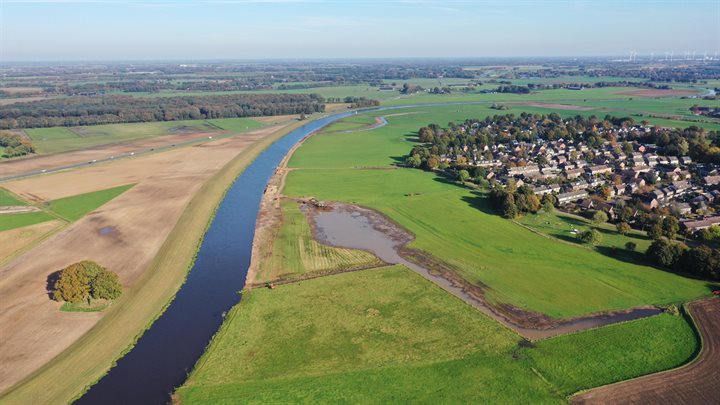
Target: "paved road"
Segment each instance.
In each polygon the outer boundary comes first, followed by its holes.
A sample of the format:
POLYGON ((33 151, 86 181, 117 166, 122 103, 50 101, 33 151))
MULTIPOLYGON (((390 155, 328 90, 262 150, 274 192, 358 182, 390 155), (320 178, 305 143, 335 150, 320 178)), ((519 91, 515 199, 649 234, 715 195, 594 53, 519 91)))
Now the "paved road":
POLYGON ((697 359, 688 365, 674 370, 658 373, 628 381, 597 388, 573 397, 572 402, 576 404, 656 404, 660 405, 697 404, 720 404, 720 299, 713 298, 691 303, 689 308, 703 341, 703 347, 697 359))

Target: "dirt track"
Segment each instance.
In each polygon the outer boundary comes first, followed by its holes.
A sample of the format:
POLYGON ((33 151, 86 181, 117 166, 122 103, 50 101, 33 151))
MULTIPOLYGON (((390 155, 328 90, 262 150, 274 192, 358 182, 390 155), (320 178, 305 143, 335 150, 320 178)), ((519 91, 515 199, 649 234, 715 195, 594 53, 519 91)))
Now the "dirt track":
POLYGON ((690 311, 702 337, 703 347, 697 359, 688 365, 680 368, 594 389, 571 398, 573 403, 580 404, 714 404, 720 403, 720 299, 712 298, 690 304, 690 311))
POLYGON ((130 183, 136 184, 133 188, 26 252, 0 268, 0 385, 0 392, 5 390, 60 353, 93 326, 102 317, 103 313, 71 313, 59 311, 60 304, 49 299, 46 293, 47 276, 71 263, 85 259, 94 260, 117 272, 126 288, 131 288, 146 269, 174 226, 186 205, 204 182, 247 147, 277 131, 280 127, 269 127, 240 135, 203 144, 101 165, 6 183, 5 187, 25 197, 39 202, 130 183))

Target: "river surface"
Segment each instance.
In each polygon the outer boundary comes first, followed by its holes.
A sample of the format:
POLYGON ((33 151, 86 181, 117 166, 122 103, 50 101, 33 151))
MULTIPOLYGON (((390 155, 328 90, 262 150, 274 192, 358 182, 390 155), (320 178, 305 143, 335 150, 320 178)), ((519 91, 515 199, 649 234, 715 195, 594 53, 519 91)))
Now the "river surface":
POLYGON ((194 265, 188 274, 187 279, 168 308, 141 337, 135 346, 95 385, 75 403, 80 404, 163 404, 169 402, 171 393, 183 382, 222 323, 225 315, 240 299, 239 292, 243 289, 251 257, 251 250, 259 204, 265 187, 281 160, 299 140, 330 123, 353 113, 347 112, 319 119, 295 130, 274 143, 258 156, 233 183, 222 202, 203 240, 194 265))

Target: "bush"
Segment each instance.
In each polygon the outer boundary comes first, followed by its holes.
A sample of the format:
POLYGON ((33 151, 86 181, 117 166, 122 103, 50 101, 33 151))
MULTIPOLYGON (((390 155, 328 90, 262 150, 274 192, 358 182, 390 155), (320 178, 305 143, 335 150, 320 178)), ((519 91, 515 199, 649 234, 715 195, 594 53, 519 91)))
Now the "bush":
POLYGON ((630 251, 635 251, 637 248, 637 244, 634 242, 630 241, 625 244, 626 249, 630 251))
POLYGON ((631 228, 629 224, 625 222, 619 222, 616 226, 617 231, 623 235, 625 235, 630 232, 631 228))
POLYGON ((594 223, 598 224, 603 223, 608 221, 608 215, 603 211, 599 210, 595 211, 590 214, 590 218, 594 223))
POLYGON ((579 238, 583 243, 588 244, 595 244, 599 242, 601 238, 601 237, 600 233, 596 230, 592 229, 581 233, 579 236, 579 238))
POLYGON ((64 301, 72 303, 76 303, 84 300, 97 299, 106 299, 110 300, 115 299, 121 295, 122 289, 118 276, 92 261, 82 261, 71 265, 61 271, 58 278, 53 288, 53 298, 58 301, 64 301))

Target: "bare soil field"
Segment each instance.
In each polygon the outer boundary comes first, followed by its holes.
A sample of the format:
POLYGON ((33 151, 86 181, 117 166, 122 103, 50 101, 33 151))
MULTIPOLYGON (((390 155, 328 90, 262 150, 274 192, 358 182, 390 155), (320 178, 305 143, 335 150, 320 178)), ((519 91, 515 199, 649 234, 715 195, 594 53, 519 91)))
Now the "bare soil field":
POLYGON ((720 385, 720 299, 712 298, 689 304, 689 309, 701 336, 703 347, 697 359, 691 363, 680 368, 594 389, 572 397, 572 403, 580 404, 718 404, 718 389, 720 385))
POLYGON ((668 90, 660 89, 641 89, 639 90, 632 90, 614 93, 612 94, 622 95, 644 97, 660 97, 681 96, 694 95, 698 93, 697 91, 693 90, 667 89, 668 90))
POLYGON ((10 230, 0 232, 0 263, 4 262, 6 258, 29 245, 44 235, 54 230, 63 223, 57 220, 53 220, 10 230))
POLYGON ((0 105, 9 105, 19 103, 24 103, 46 99, 48 97, 36 96, 30 96, 32 97, 28 97, 8 98, 0 99, 0 105))
POLYGON ((0 177, 11 176, 36 171, 89 162, 138 151, 164 147, 183 142, 205 139, 209 136, 217 136, 217 132, 203 133, 166 135, 154 138, 122 143, 110 144, 58 154, 40 155, 22 159, 17 159, 0 162, 0 177))
POLYGON ((6 390, 56 356, 89 330, 102 317, 102 313, 71 313, 58 311, 61 304, 50 300, 46 291, 49 275, 74 262, 87 259, 96 261, 117 273, 126 289, 132 288, 154 258, 188 203, 204 183, 241 152, 281 128, 274 126, 232 137, 161 153, 7 183, 3 186, 34 201, 40 202, 136 182, 133 188, 18 257, 0 268, 0 350, 0 392, 6 390))

